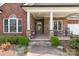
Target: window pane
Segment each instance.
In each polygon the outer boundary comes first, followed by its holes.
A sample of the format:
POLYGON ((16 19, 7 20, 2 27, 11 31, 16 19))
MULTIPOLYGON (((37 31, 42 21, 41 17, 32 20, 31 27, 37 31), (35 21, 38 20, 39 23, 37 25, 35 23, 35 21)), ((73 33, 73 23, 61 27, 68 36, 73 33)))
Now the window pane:
POLYGON ((10 18, 17 18, 15 14, 13 14, 8 17, 10 18))
POLYGON ((18 20, 18 25, 22 25, 22 21, 20 20, 18 20))
POLYGON ((58 23, 58 30, 61 30, 62 28, 62 22, 60 20, 58 23))
POLYGON ((10 19, 10 32, 16 32, 16 19, 10 19))
POLYGON ((22 32, 22 20, 18 20, 18 32, 22 32))
POLYGON ((5 25, 8 25, 8 20, 5 20, 5 25))
POLYGON ((8 32, 8 19, 5 19, 4 22, 4 31, 7 32, 8 32))
POLYGON ((54 21, 54 30, 57 31, 57 21, 54 21))
POLYGON ((18 32, 22 32, 22 26, 18 26, 18 32))
POLYGON ((5 26, 5 32, 8 32, 8 26, 5 26))

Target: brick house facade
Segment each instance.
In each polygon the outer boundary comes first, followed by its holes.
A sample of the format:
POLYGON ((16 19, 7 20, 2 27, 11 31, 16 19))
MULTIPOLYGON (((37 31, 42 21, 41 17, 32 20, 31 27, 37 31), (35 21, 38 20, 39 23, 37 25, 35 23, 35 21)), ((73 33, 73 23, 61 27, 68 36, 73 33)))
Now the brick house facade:
POLYGON ((27 13, 20 7, 20 4, 16 3, 6 3, 0 7, 1 9, 2 10, 3 10, 1 14, 0 15, 0 35, 26 35, 26 20, 27 16, 26 18, 27 13), (5 18, 9 18, 10 14, 11 15, 14 14, 18 17, 16 18, 22 18, 22 33, 3 33, 3 19, 5 18))
MULTIPOLYGON (((44 7, 43 5, 44 8, 37 6, 25 6, 21 5, 18 3, 6 3, 4 4, 0 7, 0 8, 2 11, 2 13, 0 13, 0 35, 21 35, 28 36, 28 34, 31 35, 33 31, 34 32, 39 34, 40 33, 46 35, 44 34, 49 35, 50 35, 50 33, 54 35, 55 31, 56 30, 60 32, 59 35, 63 32, 64 33, 66 25, 67 27, 69 23, 70 24, 79 24, 79 20, 77 19, 78 20, 74 19, 75 20, 71 19, 68 19, 64 16, 62 15, 66 14, 67 11, 65 11, 64 10, 65 7, 63 7, 61 8, 60 6, 59 10, 55 8, 56 10, 53 9, 54 7, 49 8, 51 7, 44 7), (4 31, 4 24, 3 26, 4 22, 3 22, 5 18, 9 18, 11 14, 12 16, 13 14, 16 15, 17 18, 21 18, 22 24, 22 32, 21 33, 17 32, 19 33, 8 33, 10 32, 6 33, 4 31), (63 9, 64 12, 60 12, 61 10, 62 9, 63 9), (39 32, 39 28, 41 25, 41 29, 39 32), (53 11, 55 12, 50 12, 50 10, 53 11), (56 21, 56 25, 55 23, 56 21), (63 22, 60 22, 61 21, 63 22)), ((69 13, 69 11, 67 14, 68 17, 69 13)), ((70 12, 70 9, 66 9, 69 10, 70 12)), ((11 29, 8 27, 10 29, 8 31, 11 29)), ((16 31, 18 31, 17 29, 16 31)))

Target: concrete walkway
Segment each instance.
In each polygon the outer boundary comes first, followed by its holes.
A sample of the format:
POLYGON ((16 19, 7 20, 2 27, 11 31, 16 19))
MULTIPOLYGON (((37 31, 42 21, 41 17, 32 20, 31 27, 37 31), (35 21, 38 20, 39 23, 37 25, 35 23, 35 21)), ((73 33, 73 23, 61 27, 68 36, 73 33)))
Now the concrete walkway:
POLYGON ((28 48, 29 50, 29 51, 27 55, 28 56, 68 56, 68 54, 62 51, 52 47, 49 43, 49 45, 44 44, 46 43, 40 42, 40 44, 36 44, 34 43, 33 45, 33 42, 31 46, 30 44, 28 48))
MULTIPOLYGON (((49 37, 45 35, 38 35, 33 39, 31 39, 28 47, 29 52, 28 52, 27 56, 68 56, 68 54, 67 53, 52 47, 49 41, 49 37)), ((69 40, 69 37, 59 37, 60 40, 69 40)))

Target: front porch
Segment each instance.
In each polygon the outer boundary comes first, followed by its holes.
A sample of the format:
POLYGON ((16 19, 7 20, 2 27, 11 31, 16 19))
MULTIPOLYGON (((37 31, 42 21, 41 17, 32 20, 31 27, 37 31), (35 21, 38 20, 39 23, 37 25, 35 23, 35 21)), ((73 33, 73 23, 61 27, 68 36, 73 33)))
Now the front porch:
POLYGON ((63 37, 67 37, 69 33, 68 34, 68 30, 67 25, 65 21, 68 21, 63 17, 55 17, 56 15, 54 14, 60 14, 56 12, 55 13, 49 12, 28 12, 27 15, 28 15, 27 18, 27 35, 32 39, 37 39, 38 37, 38 41, 40 39, 44 40, 48 40, 50 37, 51 36, 55 35, 56 36, 63 37))
MULTIPOLYGON (((33 39, 37 38, 36 35, 37 37, 39 33, 40 36, 38 37, 42 36, 45 37, 45 34, 47 39, 47 37, 50 38, 50 37, 56 35, 54 36, 58 36, 62 38, 63 37, 68 37, 68 36, 70 33, 70 28, 68 28, 68 25, 73 25, 71 24, 75 25, 73 24, 79 24, 78 21, 77 15, 75 15, 79 13, 78 12, 79 8, 73 7, 59 7, 61 8, 55 7, 43 7, 45 8, 39 7, 22 7, 27 13, 27 30, 26 28, 27 32, 26 32, 28 37, 31 38, 32 34, 34 34, 35 38, 33 39)), ((77 30, 76 28, 75 31, 77 30)))
POLYGON ((68 36, 70 32, 75 32, 73 33, 79 35, 78 27, 77 27, 78 25, 79 27, 79 20, 78 22, 79 18, 79 8, 77 7, 62 7, 64 6, 60 7, 55 6, 53 7, 43 7, 45 6, 41 7, 37 6, 39 7, 33 7, 31 6, 32 7, 25 6, 27 7, 22 7, 27 13, 27 30, 26 28, 27 32, 26 33, 28 37, 30 37, 32 33, 32 29, 35 34, 37 37, 37 31, 39 35, 39 33, 46 34, 47 34, 49 38, 50 37, 54 35, 61 37, 60 36, 62 37, 67 36, 68 36), (40 22, 37 23, 37 25, 34 25, 35 24, 33 20, 32 18, 31 20, 31 15, 36 19, 34 20, 42 19, 43 23, 43 24, 40 22), (74 26, 76 26, 76 28, 78 29, 74 29, 75 27, 74 26), (45 22, 46 20, 46 24, 45 22), (42 27, 42 31, 41 29, 42 27), (33 23, 33 26, 32 24, 33 23), (73 27, 73 30, 72 28, 73 27))

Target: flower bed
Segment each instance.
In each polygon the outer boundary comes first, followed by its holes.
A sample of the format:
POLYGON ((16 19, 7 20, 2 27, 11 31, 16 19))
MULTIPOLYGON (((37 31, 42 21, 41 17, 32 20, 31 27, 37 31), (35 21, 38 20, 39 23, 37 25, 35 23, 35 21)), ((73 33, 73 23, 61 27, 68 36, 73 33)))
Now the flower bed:
MULTIPOLYGON (((23 52, 26 53, 27 51, 26 52, 29 41, 29 39, 27 37, 23 36, 0 36, 0 50, 7 51, 12 47, 10 46, 16 45, 15 50, 18 52, 16 49, 23 47, 25 48, 23 52), (20 46, 22 47, 17 47, 20 46), (25 51, 25 49, 26 49, 26 50, 25 51)), ((14 48, 14 47, 13 46, 13 48, 14 48)))
POLYGON ((69 41, 61 41, 61 45, 65 46, 64 47, 65 53, 66 51, 69 55, 73 56, 77 55, 75 56, 79 56, 79 37, 75 36, 71 37, 69 41))

